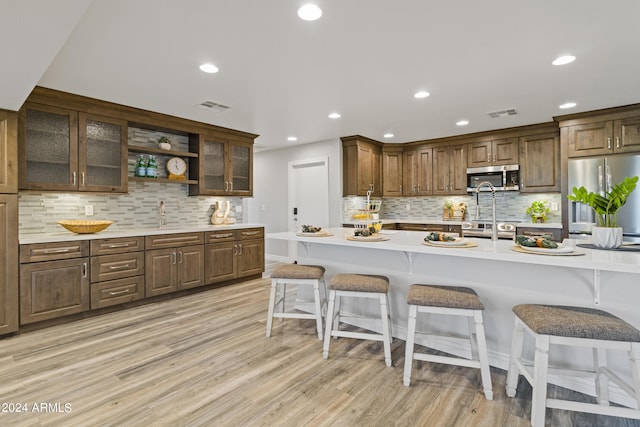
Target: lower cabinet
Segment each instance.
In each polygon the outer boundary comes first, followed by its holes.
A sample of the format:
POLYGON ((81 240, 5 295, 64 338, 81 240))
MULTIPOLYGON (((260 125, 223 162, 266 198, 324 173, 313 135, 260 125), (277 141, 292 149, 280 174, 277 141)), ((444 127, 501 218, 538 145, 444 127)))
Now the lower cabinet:
POLYGON ((0 334, 10 333, 18 330, 19 324, 18 296, 19 292, 18 285, 19 268, 18 267, 18 254, 15 249, 18 242, 18 202, 17 195, 13 194, 0 194, 0 334))
POLYGON ((217 231, 207 232, 205 236, 206 245, 205 278, 207 284, 215 283, 238 278, 259 274, 264 271, 264 230, 260 228, 249 229, 217 231))
POLYGON ((144 275, 145 269, 144 237, 131 237, 127 238, 97 239, 91 241, 91 309, 101 308, 137 300, 145 297, 144 275))
POLYGON ((22 245, 20 251, 20 324, 27 324, 82 312, 90 308, 89 246, 87 241, 82 242, 22 245))
POLYGON ((204 272, 204 233, 183 233, 179 234, 152 236, 147 236, 145 245, 147 249, 145 256, 145 289, 147 297, 164 294, 205 285, 204 272), (197 243, 192 245, 176 246, 181 243, 197 243))

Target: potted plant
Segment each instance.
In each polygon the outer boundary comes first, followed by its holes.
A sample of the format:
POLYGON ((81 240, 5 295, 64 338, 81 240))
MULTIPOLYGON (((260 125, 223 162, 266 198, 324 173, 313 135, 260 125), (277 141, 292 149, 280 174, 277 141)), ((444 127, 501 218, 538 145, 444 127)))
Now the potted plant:
POLYGON ((544 201, 534 200, 531 204, 526 210, 526 213, 530 215, 533 223, 544 223, 549 212, 548 202, 544 201))
POLYGON ((171 146, 169 138, 165 136, 163 136, 159 138, 158 141, 159 148, 167 150, 171 150, 171 146))
POLYGON ((622 228, 617 226, 617 213, 620 208, 625 205, 627 199, 636 187, 639 177, 628 177, 618 184, 612 186, 608 192, 602 193, 596 193, 587 191, 584 187, 577 188, 573 186, 572 193, 567 196, 569 200, 586 204, 592 208, 596 215, 596 225, 592 230, 592 244, 601 248, 610 249, 619 247, 622 243, 622 228))

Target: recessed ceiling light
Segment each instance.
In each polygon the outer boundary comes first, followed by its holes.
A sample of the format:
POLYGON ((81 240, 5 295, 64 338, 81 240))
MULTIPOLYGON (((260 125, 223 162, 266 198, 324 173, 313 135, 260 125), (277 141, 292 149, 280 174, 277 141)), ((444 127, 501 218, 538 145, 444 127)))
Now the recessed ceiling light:
POLYGON ((297 141, 297 137, 293 136, 289 136, 287 139, 287 140, 292 142, 297 141))
POLYGON ((394 136, 394 134, 392 133, 386 133, 382 136, 385 138, 393 138, 394 136))
POLYGON ((554 65, 563 65, 568 64, 572 62, 576 59, 576 57, 571 55, 565 55, 557 58, 551 63, 554 65))
POLYGON ((414 94, 414 97, 420 99, 425 98, 431 95, 430 94, 430 93, 426 91, 419 91, 414 94))
POLYGON ((467 120, 460 120, 455 124, 458 126, 465 126, 469 124, 469 121, 467 120))
POLYGON ((333 119, 337 119, 341 117, 340 113, 334 112, 328 115, 329 118, 333 119))
POLYGON ((563 109, 567 109, 575 107, 577 104, 574 102, 568 102, 559 106, 559 108, 563 109))
POLYGON ((322 15, 322 11, 317 5, 313 4, 306 4, 299 8, 297 13, 300 18, 307 21, 313 21, 319 19, 322 15))
POLYGON ((199 66, 200 70, 207 73, 216 73, 220 70, 216 66, 210 63, 206 63, 199 66))

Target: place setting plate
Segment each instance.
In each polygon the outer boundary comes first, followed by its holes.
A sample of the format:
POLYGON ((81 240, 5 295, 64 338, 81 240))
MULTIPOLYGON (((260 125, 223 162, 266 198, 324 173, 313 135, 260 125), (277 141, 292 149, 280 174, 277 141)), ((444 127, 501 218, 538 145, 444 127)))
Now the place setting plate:
POLYGON ((461 237, 459 237, 452 241, 441 241, 423 240, 423 244, 428 246, 441 247, 460 248, 464 248, 477 247, 477 244, 461 237))
POLYGON ((533 247, 518 245, 513 246, 511 249, 516 252, 525 253, 544 255, 571 256, 584 255, 586 252, 579 251, 574 248, 575 247, 567 246, 559 243, 557 248, 551 248, 533 247))
POLYGON ((374 242, 385 241, 390 240, 390 238, 386 236, 377 235, 363 236, 347 235, 346 239, 352 241, 357 241, 374 242))
POLYGON ((333 236, 333 234, 326 231, 320 231, 318 232, 298 232, 297 231, 296 236, 313 237, 324 237, 333 236))

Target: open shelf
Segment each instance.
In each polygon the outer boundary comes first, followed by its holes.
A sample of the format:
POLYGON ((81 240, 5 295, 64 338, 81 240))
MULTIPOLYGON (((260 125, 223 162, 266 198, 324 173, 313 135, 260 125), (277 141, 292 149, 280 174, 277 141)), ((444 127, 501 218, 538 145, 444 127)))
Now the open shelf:
POLYGON ((157 148, 140 146, 132 145, 128 145, 128 152, 134 152, 156 154, 169 156, 188 157, 197 158, 199 157, 198 153, 184 151, 168 150, 161 149, 157 148))
POLYGON ((147 182, 151 183, 155 182, 160 183, 183 184, 198 185, 198 180, 189 180, 187 179, 183 180, 179 180, 164 178, 149 178, 143 177, 129 176, 127 180, 132 181, 147 182))

